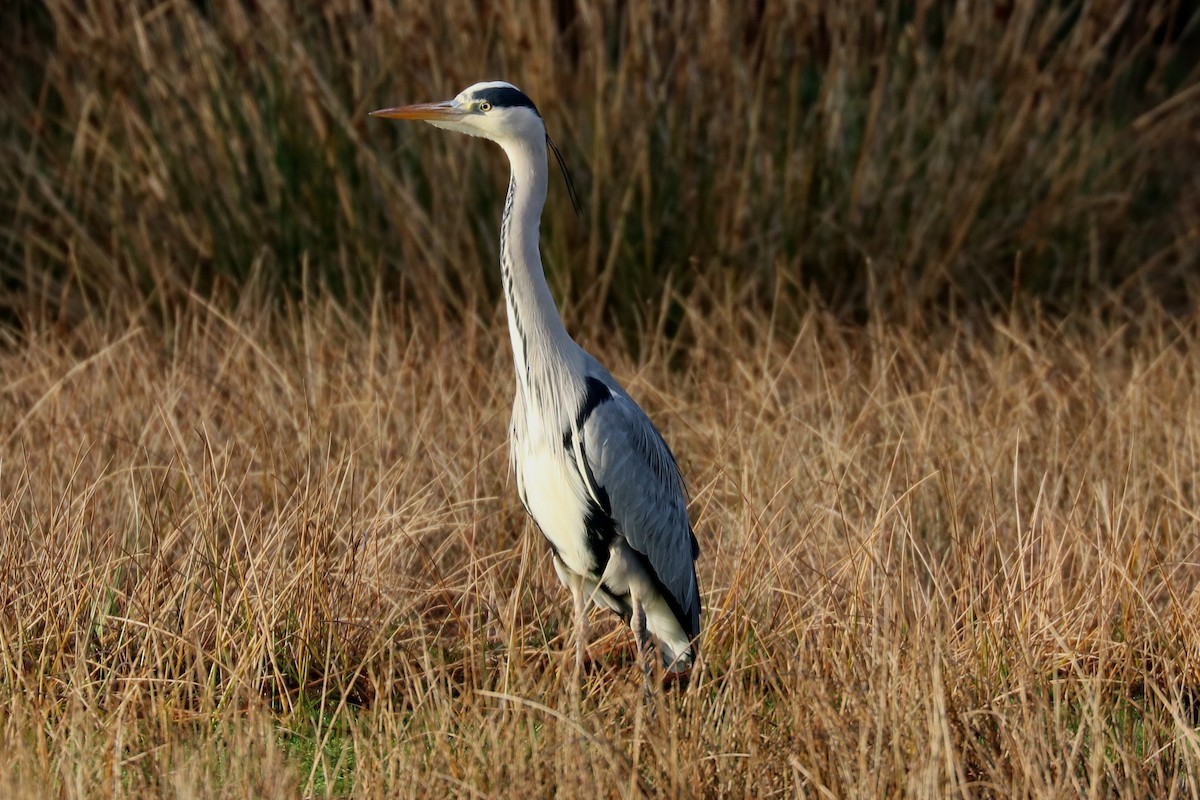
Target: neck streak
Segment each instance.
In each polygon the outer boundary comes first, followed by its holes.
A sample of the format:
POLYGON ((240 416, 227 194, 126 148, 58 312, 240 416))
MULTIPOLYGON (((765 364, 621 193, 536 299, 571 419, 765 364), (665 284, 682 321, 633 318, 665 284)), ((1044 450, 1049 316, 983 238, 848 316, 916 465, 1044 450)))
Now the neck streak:
POLYGON ((548 170, 545 143, 517 140, 500 143, 510 159, 511 175, 501 224, 500 243, 500 262, 512 348, 519 392, 532 389, 534 382, 533 374, 558 365, 567 355, 573 342, 566 331, 554 302, 544 275, 539 249, 540 217, 547 194, 548 170))

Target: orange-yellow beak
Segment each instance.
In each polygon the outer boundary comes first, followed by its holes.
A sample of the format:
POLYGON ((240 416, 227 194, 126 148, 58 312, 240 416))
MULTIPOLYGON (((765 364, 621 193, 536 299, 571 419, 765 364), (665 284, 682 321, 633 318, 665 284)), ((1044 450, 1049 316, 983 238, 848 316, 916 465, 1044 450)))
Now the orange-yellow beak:
POLYGON ((464 112, 451 101, 421 103, 369 112, 369 115, 391 119, 437 121, 444 121, 457 119, 463 116, 464 112))

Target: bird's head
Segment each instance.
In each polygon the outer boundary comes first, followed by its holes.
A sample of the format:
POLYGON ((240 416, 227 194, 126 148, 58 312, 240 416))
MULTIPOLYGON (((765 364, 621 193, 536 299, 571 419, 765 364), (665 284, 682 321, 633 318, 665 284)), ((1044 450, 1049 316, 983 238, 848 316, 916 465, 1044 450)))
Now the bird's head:
POLYGON ((465 89, 451 100, 415 104, 369 112, 373 116, 392 119, 421 120, 438 127, 495 141, 507 150, 512 146, 528 146, 544 141, 553 152, 562 171, 572 203, 577 213, 582 215, 581 206, 568 170, 561 154, 548 135, 540 113, 527 95, 511 84, 503 81, 489 81, 477 83, 465 89))
POLYGON ((421 120, 438 127, 503 143, 508 140, 542 141, 546 136, 545 125, 533 102, 514 85, 500 81, 475 83, 450 100, 416 104, 374 111, 370 115, 392 119, 421 120))

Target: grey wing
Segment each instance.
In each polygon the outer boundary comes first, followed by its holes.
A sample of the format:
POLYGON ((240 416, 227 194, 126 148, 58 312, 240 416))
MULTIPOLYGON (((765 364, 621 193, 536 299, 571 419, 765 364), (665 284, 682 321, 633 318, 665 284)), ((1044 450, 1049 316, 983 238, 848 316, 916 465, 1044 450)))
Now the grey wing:
POLYGON ((665 441, 637 404, 619 388, 612 388, 593 377, 588 379, 588 398, 593 402, 585 404, 579 420, 586 482, 600 508, 611 517, 616 534, 624 537, 658 585, 684 631, 693 638, 699 634, 700 602, 694 563, 700 552, 688 518, 684 485, 676 462, 665 441))

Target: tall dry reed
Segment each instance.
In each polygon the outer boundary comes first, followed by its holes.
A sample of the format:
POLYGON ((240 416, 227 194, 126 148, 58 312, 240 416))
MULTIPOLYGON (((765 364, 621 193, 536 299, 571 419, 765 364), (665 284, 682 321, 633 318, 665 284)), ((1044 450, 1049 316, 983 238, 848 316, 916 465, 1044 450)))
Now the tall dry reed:
POLYGON ((675 368, 669 339, 632 362, 621 347, 602 352, 663 428, 690 479, 704 607, 703 658, 686 691, 664 690, 656 723, 644 714, 628 631, 599 613, 581 717, 570 713, 570 605, 510 485, 505 444, 511 370, 500 321, 439 333, 409 325, 403 311, 380 298, 364 321, 327 298, 283 309, 246 294, 234 310, 196 297, 165 327, 143 321, 42 329, 8 341, 0 358, 0 711, 1 784, 13 796, 229 797, 498 795, 873 796, 1192 796, 1200 794, 1200 495, 1200 319, 1162 314, 1047 322, 1021 313, 933 333, 882 321, 848 329, 826 312, 805 311, 794 334, 735 304, 686 316, 687 368, 675 368))
POLYGON ((533 96, 576 173, 587 211, 576 221, 563 191, 553 190, 544 246, 553 283, 572 299, 567 313, 590 327, 612 315, 629 331, 665 283, 686 288, 701 275, 736 281, 762 304, 782 286, 856 310, 897 302, 905 314, 956 303, 1006 307, 1015 286, 1069 309, 1111 290, 1134 300, 1148 293, 1178 304, 1200 261, 1200 192, 1196 185, 1200 25, 1193 9, 1177 0, 1136 3, 763 3, 759 4, 447 2, 424 4, 352 1, 324 4, 170 0, 91 4, 19 2, 5 42, 13 77, 0 92, 2 278, 22 299, 59 312, 63 295, 170 307, 194 287, 241 281, 256 271, 291 292, 310 279, 342 297, 367 298, 376 284, 454 319, 489 308, 496 293, 495 230, 504 185, 502 160, 489 144, 367 118, 366 111, 395 103, 445 97, 480 79, 509 78, 533 96))

